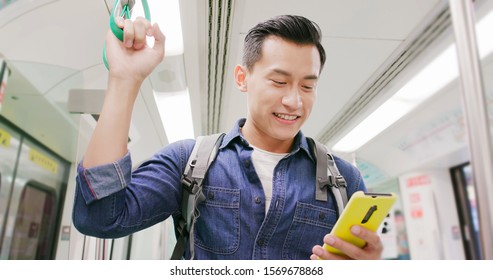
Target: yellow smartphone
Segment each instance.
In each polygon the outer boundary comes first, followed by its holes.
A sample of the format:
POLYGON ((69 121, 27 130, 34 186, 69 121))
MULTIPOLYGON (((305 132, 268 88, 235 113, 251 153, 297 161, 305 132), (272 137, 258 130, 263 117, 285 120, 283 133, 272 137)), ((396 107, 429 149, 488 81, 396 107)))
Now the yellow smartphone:
MULTIPOLYGON (((366 193, 362 191, 356 191, 351 197, 330 233, 336 236, 361 248, 365 245, 365 241, 351 234, 350 229, 353 225, 359 225, 376 232, 379 227, 385 218, 389 213, 396 200, 397 197, 395 193, 366 193)), ((343 254, 341 251, 324 243, 323 247, 329 252, 337 254, 343 254)))

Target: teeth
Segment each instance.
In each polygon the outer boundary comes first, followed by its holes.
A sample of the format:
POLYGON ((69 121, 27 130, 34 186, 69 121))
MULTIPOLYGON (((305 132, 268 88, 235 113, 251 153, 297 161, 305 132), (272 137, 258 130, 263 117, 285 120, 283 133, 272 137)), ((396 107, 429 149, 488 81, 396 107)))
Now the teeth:
POLYGON ((297 116, 292 116, 283 114, 275 113, 274 112, 275 116, 276 116, 283 119, 291 121, 297 119, 297 116))

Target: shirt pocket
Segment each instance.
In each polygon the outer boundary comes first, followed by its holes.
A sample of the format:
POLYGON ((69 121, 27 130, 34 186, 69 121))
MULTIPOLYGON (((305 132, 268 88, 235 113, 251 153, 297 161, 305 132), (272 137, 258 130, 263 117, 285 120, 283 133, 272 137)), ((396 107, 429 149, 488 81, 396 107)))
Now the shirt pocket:
POLYGON ((240 236, 240 189, 231 189, 209 186, 204 186, 203 190, 206 200, 197 207, 200 212, 200 215, 195 226, 195 245, 204 250, 219 254, 232 254, 238 249, 240 236))
POLYGON ((337 213, 335 210, 297 201, 294 217, 287 234, 285 242, 283 246, 282 257, 284 259, 303 259, 308 260, 312 252, 313 246, 323 244, 323 237, 330 232, 337 219, 337 213))

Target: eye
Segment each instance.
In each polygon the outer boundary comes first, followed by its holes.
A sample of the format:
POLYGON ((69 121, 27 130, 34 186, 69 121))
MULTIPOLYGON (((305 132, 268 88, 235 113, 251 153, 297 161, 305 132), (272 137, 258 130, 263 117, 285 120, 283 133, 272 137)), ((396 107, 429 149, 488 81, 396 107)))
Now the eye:
POLYGON ((302 85, 302 88, 306 91, 313 91, 315 87, 311 85, 302 85))
POLYGON ((272 82, 278 85, 284 85, 287 83, 285 82, 275 80, 271 80, 272 82))

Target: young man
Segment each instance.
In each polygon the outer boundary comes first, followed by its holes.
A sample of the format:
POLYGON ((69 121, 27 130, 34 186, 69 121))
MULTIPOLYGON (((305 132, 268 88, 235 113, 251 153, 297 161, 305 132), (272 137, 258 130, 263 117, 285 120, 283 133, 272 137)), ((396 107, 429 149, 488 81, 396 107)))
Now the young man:
MULTIPOLYGON (((235 78, 238 88, 248 96, 248 114, 223 139, 216 159, 210 167, 204 182, 205 201, 199 204, 200 215, 195 226, 195 259, 378 259, 382 251, 382 244, 377 234, 360 227, 353 227, 353 233, 368 243, 361 249, 327 234, 337 220, 337 205, 330 195, 327 202, 315 200, 315 177, 316 163, 305 137, 300 130, 310 113, 316 97, 316 87, 325 59, 325 52, 321 44, 321 34, 317 25, 304 17, 287 15, 277 17, 258 24, 246 36, 243 63, 235 68, 235 78), (324 242, 341 250, 346 256, 330 254, 320 246, 324 242)), ((84 158, 78 168, 76 197, 73 215, 74 224, 82 233, 103 238, 115 238, 124 236, 161 222, 170 216, 177 217, 181 210, 182 187, 181 177, 195 141, 185 140, 170 144, 159 151, 148 161, 132 172, 130 155, 127 150, 127 139, 132 109, 141 83, 163 58, 165 38, 158 27, 142 19, 132 22, 128 20, 119 23, 124 29, 124 43, 119 42, 109 31, 107 38, 108 61, 110 65, 109 82, 102 112, 84 158), (146 46, 145 35, 155 36, 155 45, 151 48, 146 46)), ((346 180, 349 195, 365 187, 359 172, 350 164, 336 157, 336 164, 346 180)), ((190 252, 187 248, 184 258, 190 258, 190 252)))

